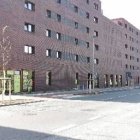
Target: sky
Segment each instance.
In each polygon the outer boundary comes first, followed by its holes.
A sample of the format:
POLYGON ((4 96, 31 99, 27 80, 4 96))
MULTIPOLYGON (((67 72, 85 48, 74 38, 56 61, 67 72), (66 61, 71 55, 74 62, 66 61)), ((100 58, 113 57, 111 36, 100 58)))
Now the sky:
POLYGON ((100 0, 102 4, 103 15, 109 18, 109 19, 118 18, 122 18, 120 17, 124 18, 133 25, 139 29, 140 29, 140 0, 100 0))

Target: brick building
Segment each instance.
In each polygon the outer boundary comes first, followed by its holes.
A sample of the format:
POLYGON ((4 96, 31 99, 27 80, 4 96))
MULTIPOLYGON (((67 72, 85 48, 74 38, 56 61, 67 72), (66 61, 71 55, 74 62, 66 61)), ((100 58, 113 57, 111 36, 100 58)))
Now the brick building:
POLYGON ((10 37, 13 46, 11 54, 11 61, 7 67, 7 75, 12 76, 13 86, 13 91, 18 92, 27 90, 27 84, 30 83, 31 89, 37 91, 41 90, 44 91, 49 90, 81 88, 89 88, 90 79, 94 72, 95 87, 123 86, 129 82, 129 79, 134 79, 135 84, 139 84, 139 30, 125 20, 123 19, 110 20, 103 16, 101 8, 101 2, 98 0, 11 0, 1 0, 0 7, 0 13, 1 17, 0 24, 1 29, 6 25, 9 27, 6 32, 10 37), (125 38, 126 33, 131 40, 131 41, 125 38), (126 58, 131 57, 131 60, 126 58), (94 63, 94 71, 93 68, 93 61, 94 63), (131 32, 129 28, 129 27, 131 27, 131 32), (29 82, 28 79, 32 79, 29 82), (135 40, 133 43, 132 39, 135 40), (131 45, 131 50, 129 49, 131 45))

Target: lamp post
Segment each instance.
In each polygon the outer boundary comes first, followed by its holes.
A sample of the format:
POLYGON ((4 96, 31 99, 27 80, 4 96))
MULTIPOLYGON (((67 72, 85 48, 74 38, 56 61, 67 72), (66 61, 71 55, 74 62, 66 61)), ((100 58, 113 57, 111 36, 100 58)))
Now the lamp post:
POLYGON ((92 48, 91 53, 91 57, 90 70, 91 71, 89 79, 89 93, 95 92, 94 91, 94 35, 93 38, 92 45, 91 50, 92 48))

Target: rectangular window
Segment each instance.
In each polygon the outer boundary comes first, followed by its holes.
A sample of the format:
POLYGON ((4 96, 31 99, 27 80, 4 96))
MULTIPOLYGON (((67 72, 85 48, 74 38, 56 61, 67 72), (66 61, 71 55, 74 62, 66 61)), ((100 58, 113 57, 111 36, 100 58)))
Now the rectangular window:
POLYGON ((96 17, 93 18, 94 23, 98 23, 98 18, 96 17))
POLYGON ((49 86, 51 85, 52 77, 52 73, 49 71, 47 71, 46 74, 46 85, 50 85, 49 86))
POLYGON ((127 28, 127 24, 125 24, 125 28, 127 28))
POLYGON ((89 0, 86 0, 86 3, 89 4, 89 0))
POLYGON ((87 57, 87 63, 90 63, 90 57, 87 57))
POLYGON ((89 42, 86 42, 86 47, 89 48, 89 42))
POLYGON ((94 60, 94 64, 99 64, 99 59, 95 58, 94 60))
POLYGON ((29 23, 25 23, 24 26, 24 30, 30 32, 35 32, 35 25, 29 23))
POLYGON ((125 46, 126 50, 128 47, 128 45, 126 43, 125 46))
POLYGON ((86 12, 86 18, 89 19, 89 14, 90 13, 86 12))
POLYGON ((79 59, 78 55, 75 55, 75 60, 77 63, 79 59))
POLYGON ((51 30, 47 29, 46 31, 46 35, 47 37, 51 37, 51 30))
POLYGON ((95 44, 95 50, 98 51, 99 49, 99 45, 95 44))
POLYGON ((75 75, 75 84, 77 85, 79 82, 79 74, 77 72, 75 75))
POLYGON ((57 21, 60 22, 61 22, 61 15, 57 14, 57 21))
POLYGON ((61 0, 57 0, 57 3, 61 4, 61 0))
POLYGON ((98 37, 98 31, 94 31, 94 37, 98 37))
POLYGON ((94 3, 94 7, 97 11, 98 9, 98 4, 96 3, 94 3))
POLYGON ((78 7, 76 6, 74 6, 74 12, 77 13, 78 13, 78 7))
POLYGON ((125 58, 127 59, 128 58, 128 54, 125 54, 125 58))
POLYGON ((51 11, 49 10, 45 11, 47 12, 47 17, 50 18, 51 18, 51 11))
POLYGON ((78 40, 79 39, 75 38, 75 45, 78 45, 78 40))
POLYGON ((75 29, 78 29, 78 24, 79 23, 75 22, 75 29))
POLYGON ((125 38, 127 39, 127 34, 125 34, 125 38))
POLYGON ((26 45, 25 47, 24 45, 24 53, 29 54, 35 54, 35 47, 34 46, 30 46, 26 45))
POLYGON ((51 49, 47 49, 46 51, 46 55, 47 57, 51 57, 51 49))
POLYGON ((61 40, 61 33, 56 33, 56 36, 57 40, 61 40))
POLYGON ((27 1, 25 1, 25 3, 24 7, 29 10, 31 11, 35 11, 35 4, 31 2, 27 1))
POLYGON ((89 27, 86 27, 86 33, 89 33, 89 27))
POLYGON ((62 57, 62 52, 58 51, 57 51, 56 55, 57 59, 61 59, 62 57))

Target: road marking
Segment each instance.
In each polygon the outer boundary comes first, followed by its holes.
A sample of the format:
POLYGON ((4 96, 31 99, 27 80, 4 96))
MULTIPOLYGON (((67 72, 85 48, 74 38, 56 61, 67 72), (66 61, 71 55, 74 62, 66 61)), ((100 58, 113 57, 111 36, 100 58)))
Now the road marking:
POLYGON ((95 120, 100 118, 102 116, 96 116, 88 119, 91 120, 89 121, 95 120))
POLYGON ((119 98, 126 97, 128 95, 121 95, 119 96, 117 97, 119 98))
POLYGON ((67 130, 76 126, 76 124, 71 124, 60 128, 58 128, 54 130, 52 131, 56 133, 66 130, 67 130))

